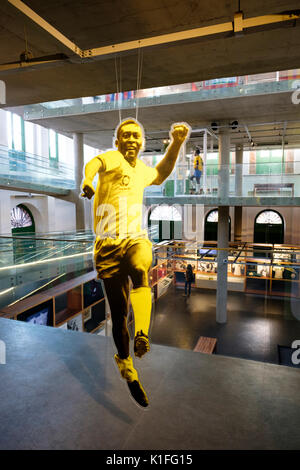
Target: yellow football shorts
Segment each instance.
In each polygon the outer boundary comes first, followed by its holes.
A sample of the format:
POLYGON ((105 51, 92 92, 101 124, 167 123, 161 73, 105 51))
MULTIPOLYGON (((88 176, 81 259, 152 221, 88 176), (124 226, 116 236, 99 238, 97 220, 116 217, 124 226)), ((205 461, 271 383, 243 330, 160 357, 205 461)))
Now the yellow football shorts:
POLYGON ((108 238, 103 239, 96 239, 94 247, 94 257, 95 267, 98 273, 97 277, 102 279, 114 277, 115 275, 127 274, 126 263, 125 257, 127 250, 133 246, 139 245, 141 251, 141 255, 143 258, 143 249, 148 253, 149 248, 152 249, 152 242, 147 238, 140 237, 138 238, 108 238))

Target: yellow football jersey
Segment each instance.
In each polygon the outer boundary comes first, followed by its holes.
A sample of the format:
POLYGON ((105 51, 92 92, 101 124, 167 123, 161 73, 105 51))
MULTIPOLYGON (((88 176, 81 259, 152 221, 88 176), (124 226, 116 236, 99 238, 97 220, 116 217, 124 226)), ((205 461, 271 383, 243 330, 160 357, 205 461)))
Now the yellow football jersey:
POLYGON ((143 233, 141 226, 142 218, 142 208, 144 188, 152 184, 157 176, 157 170, 144 164, 141 160, 137 159, 135 167, 131 166, 119 151, 109 151, 98 156, 103 165, 103 169, 97 174, 99 175, 94 201, 94 228, 97 238, 117 238, 136 237, 143 233))
POLYGON ((198 156, 195 156, 194 161, 194 169, 197 169, 201 171, 203 170, 203 161, 201 156, 200 155, 196 155, 198 156))

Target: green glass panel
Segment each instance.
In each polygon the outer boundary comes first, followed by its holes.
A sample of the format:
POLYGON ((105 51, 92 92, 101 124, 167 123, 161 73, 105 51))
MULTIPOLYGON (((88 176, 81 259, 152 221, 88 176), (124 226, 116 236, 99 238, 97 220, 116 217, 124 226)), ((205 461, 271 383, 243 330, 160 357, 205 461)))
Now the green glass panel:
POLYGON ((165 184, 165 195, 169 197, 173 197, 174 195, 174 180, 167 180, 165 184))
POLYGON ((266 175, 275 174, 281 174, 282 170, 282 157, 281 152, 269 150, 261 150, 256 152, 256 174, 262 174, 266 175))

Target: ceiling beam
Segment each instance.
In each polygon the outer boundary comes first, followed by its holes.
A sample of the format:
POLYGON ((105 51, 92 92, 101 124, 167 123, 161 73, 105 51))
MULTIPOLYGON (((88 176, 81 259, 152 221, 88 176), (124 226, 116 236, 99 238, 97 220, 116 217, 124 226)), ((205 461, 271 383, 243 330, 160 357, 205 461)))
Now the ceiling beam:
POLYGON ((61 43, 76 54, 81 55, 82 51, 79 47, 56 29, 24 3, 20 0, 7 0, 11 4, 37 24, 55 38, 61 43))
POLYGON ((299 19, 300 15, 291 13, 287 14, 268 15, 244 19, 242 12, 237 12, 234 16, 233 21, 223 23, 214 25, 197 28, 146 38, 106 46, 83 50, 52 26, 45 20, 20 0, 9 0, 7 1, 28 17, 69 49, 82 58, 91 58, 148 47, 196 38, 230 32, 240 33, 244 29, 299 19))

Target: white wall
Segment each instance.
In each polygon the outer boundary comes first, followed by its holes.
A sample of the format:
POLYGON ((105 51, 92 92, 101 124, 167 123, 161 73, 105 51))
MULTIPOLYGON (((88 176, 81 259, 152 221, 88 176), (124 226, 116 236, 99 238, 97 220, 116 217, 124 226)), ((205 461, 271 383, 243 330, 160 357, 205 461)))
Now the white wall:
POLYGON ((10 206, 10 196, 8 191, 4 190, 0 190, 0 232, 2 235, 7 234, 5 235, 9 235, 11 234, 11 230, 10 211, 11 211, 10 206))
POLYGON ((70 202, 60 199, 52 197, 48 197, 48 227, 50 232, 57 231, 72 231, 76 230, 76 208, 74 203, 70 202))
MULTIPOLYGON (((271 207, 268 209, 272 210, 272 209, 280 213, 284 220, 284 225, 285 229, 284 236, 284 244, 291 244, 300 245, 300 207, 271 207)), ((268 208, 260 207, 243 207, 243 221, 242 238, 244 241, 253 242, 254 234, 254 224, 256 216, 262 211, 268 208)))
POLYGON ((10 197, 10 210, 11 210, 18 205, 21 204, 25 205, 31 212, 33 216, 35 224, 35 228, 36 232, 48 232, 47 203, 47 196, 34 196, 30 198, 28 197, 16 194, 12 194, 10 197))
MULTIPOLYGON (((287 244, 296 245, 300 246, 300 207, 273 207, 269 209, 273 209, 281 214, 284 220, 285 229, 284 238, 284 243, 287 244)), ((253 243, 254 233, 254 222, 257 215, 262 211, 268 209, 265 207, 243 207, 242 241, 253 243)), ((192 217, 192 229, 188 234, 188 239, 197 241, 196 238, 200 241, 204 240, 204 225, 198 222, 198 232, 196 237, 196 212, 194 204, 191 211, 192 217)), ((217 207, 201 206, 201 210, 198 215, 198 219, 199 221, 199 214, 203 221, 209 212, 217 207)), ((234 241, 234 208, 230 207, 229 214, 231 218, 231 241, 234 241)), ((147 224, 150 207, 147 207, 147 210, 144 215, 144 222, 146 228, 147 224)), ((187 211, 183 211, 183 228, 184 226, 184 220, 188 215, 187 211)))
POLYGON ((43 233, 55 231, 72 231, 76 230, 76 215, 75 204, 61 199, 44 195, 38 195, 30 197, 14 192, 4 190, 0 190, 0 234, 11 234, 10 213, 13 208, 20 204, 26 205, 31 212, 34 218, 36 233, 43 233))
POLYGON ((8 146, 7 132, 7 128, 6 113, 4 110, 0 109, 0 145, 8 146))

